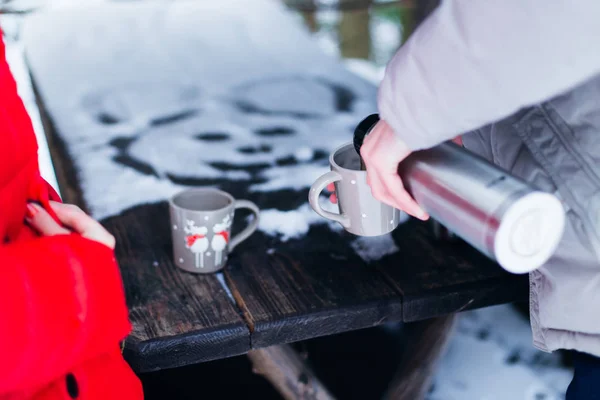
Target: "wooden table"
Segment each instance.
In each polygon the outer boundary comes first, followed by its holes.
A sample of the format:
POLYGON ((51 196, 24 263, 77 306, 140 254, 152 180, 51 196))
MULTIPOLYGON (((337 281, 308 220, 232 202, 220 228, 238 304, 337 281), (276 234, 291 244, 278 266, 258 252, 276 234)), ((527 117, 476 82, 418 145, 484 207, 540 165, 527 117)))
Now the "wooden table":
MULTIPOLYGON (((528 299, 528 277, 511 275, 462 241, 436 240, 431 224, 411 220, 398 227, 392 236, 400 251, 367 264, 351 246, 353 235, 329 229, 327 225, 312 225, 305 236, 284 241, 259 231, 237 248, 222 274, 198 275, 178 270, 172 262, 170 227, 167 203, 160 201, 134 205, 101 221, 117 240, 116 254, 122 272, 133 329, 125 344, 125 356, 135 370, 142 373, 245 354, 260 349, 400 321, 430 321, 465 310, 528 299)), ((113 66, 126 63, 126 69, 138 71, 140 82, 168 81, 186 73, 186 79, 211 84, 206 75, 219 69, 200 70, 186 49, 201 46, 204 36, 194 25, 182 36, 183 26, 179 22, 162 33, 155 23, 140 24, 132 36, 122 36, 123 27, 138 20, 177 21, 184 15, 188 24, 205 17, 205 2, 174 2, 168 9, 179 18, 162 19, 161 5, 142 6, 124 5, 98 6, 95 14, 87 8, 73 11, 68 20, 86 20, 77 27, 59 22, 66 17, 57 11, 32 22, 26 30, 28 60, 63 199, 87 209, 85 188, 81 183, 81 169, 85 166, 88 174, 122 171, 163 184, 191 185, 214 184, 240 198, 248 198, 264 209, 283 204, 289 211, 307 203, 307 187, 266 192, 249 191, 249 184, 227 179, 213 180, 191 179, 171 174, 161 178, 149 164, 140 163, 129 151, 129 143, 151 137, 162 140, 173 132, 181 132, 181 125, 170 131, 165 123, 130 136, 113 138, 115 122, 98 113, 98 125, 77 125, 90 116, 77 114, 81 110, 75 101, 84 89, 92 93, 103 93, 104 86, 94 87, 87 77, 100 74, 115 81, 113 87, 127 83, 127 78, 110 76, 113 66), (73 156, 83 149, 95 157, 99 150, 112 156, 121 169, 92 169, 83 157, 74 163, 73 156), (116 62, 101 53, 117 46, 119 54, 135 55, 116 62), (179 41, 174 49, 160 41, 161 35, 177 36, 179 41), (150 33, 157 39, 142 49, 136 40, 150 33), (159 76, 145 67, 146 63, 161 65, 159 76), (49 62, 48 55, 63 52, 61 62, 49 62), (74 94, 67 101, 57 98, 64 91, 74 94), (93 134, 81 135, 84 127, 93 127, 93 134), (90 48, 94 50, 84 58, 78 53, 90 48), (168 49, 175 60, 164 61, 168 49), (64 51, 66 44, 80 50, 64 51), (108 12, 110 7, 118 7, 119 12, 108 12), (62 67, 67 57, 68 70, 62 67)), ((325 84, 334 92, 335 106, 331 118, 359 120, 348 105, 360 97, 372 101, 374 89, 326 59, 310 60, 322 64, 325 75, 353 85, 348 87, 325 84)), ((276 68, 284 68, 291 77, 306 70, 284 57, 318 57, 293 31, 297 46, 286 55, 276 54, 286 61, 276 68)), ((290 113, 283 115, 237 104, 238 115, 254 112, 259 118, 290 119, 290 113)), ((325 119, 321 114, 293 114, 316 125, 325 119)), ((259 71, 263 61, 246 58, 247 72, 259 71)), ((263 15, 260 10, 250 9, 227 18, 241 18, 249 12, 255 12, 254 22, 263 15)), ((315 151, 315 162, 322 162, 328 153, 315 151)), ((85 110, 96 112, 97 103, 87 102, 85 110)), ((234 223, 234 232, 243 224, 243 214, 234 223)), ((240 171, 241 165, 216 165, 240 171)), ((222 53, 213 53, 210 62, 228 64, 214 59, 222 53)), ((264 165, 249 166, 259 171, 264 165)), ((244 40, 243 34, 231 42, 244 40)), ((307 75, 307 85, 315 84, 307 75)), ((291 162, 286 158, 277 162, 291 162)))
MULTIPOLYGON (((102 221, 118 242, 116 252, 123 276, 133 330, 126 343, 125 356, 137 372, 148 372, 243 354, 251 350, 380 325, 392 321, 414 322, 476 308, 517 301, 528 301, 528 276, 510 275, 464 242, 435 239, 431 224, 411 220, 399 226, 394 234, 402 245, 398 253, 368 265, 348 247, 348 235, 330 232, 325 226, 312 229, 305 238, 278 244, 276 250, 271 247, 273 239, 259 232, 237 249, 224 270, 224 285, 219 282, 220 275, 197 275, 178 270, 172 261, 168 211, 167 203, 160 203, 135 207, 119 216, 102 221)), ((60 182, 65 182, 66 158, 51 144, 60 182)), ((76 193, 76 188, 65 184, 63 193, 76 193)))

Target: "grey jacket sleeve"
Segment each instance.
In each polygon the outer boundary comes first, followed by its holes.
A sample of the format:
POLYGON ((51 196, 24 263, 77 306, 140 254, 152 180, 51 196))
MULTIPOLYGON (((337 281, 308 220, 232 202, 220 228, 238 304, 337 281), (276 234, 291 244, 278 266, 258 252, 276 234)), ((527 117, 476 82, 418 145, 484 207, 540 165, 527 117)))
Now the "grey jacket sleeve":
POLYGON ((445 0, 418 28, 388 64, 378 92, 378 106, 380 115, 408 145, 413 150, 429 148, 453 137, 510 115, 522 107, 541 102, 568 89, 600 72, 600 0, 445 0))

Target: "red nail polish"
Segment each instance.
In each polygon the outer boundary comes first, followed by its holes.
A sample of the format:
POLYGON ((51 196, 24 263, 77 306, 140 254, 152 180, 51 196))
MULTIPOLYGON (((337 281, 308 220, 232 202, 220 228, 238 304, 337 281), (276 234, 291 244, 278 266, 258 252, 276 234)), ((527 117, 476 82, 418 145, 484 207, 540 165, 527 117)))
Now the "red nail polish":
POLYGON ((35 206, 31 204, 27 204, 26 213, 26 218, 30 219, 34 217, 38 212, 38 210, 35 206))

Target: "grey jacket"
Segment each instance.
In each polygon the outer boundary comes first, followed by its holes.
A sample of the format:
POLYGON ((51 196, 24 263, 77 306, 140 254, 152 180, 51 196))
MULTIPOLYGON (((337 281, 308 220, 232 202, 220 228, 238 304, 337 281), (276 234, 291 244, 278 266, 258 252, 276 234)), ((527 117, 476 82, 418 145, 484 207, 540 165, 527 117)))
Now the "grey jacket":
POLYGON ((534 345, 541 350, 574 349, 600 356, 600 255, 600 75, 588 81, 567 93, 535 106, 526 108, 512 116, 469 133, 463 136, 463 145, 514 174, 525 179, 544 191, 554 193, 563 200, 567 211, 567 222, 563 238, 554 256, 543 266, 530 274, 530 306, 534 345))
POLYGON ((600 2, 593 0, 566 1, 502 0, 446 0, 422 25, 389 63, 379 91, 379 114, 412 149, 428 148, 465 132, 463 142, 466 147, 545 191, 557 194, 564 201, 568 217, 564 237, 555 254, 546 265, 530 274, 530 305, 534 344, 540 350, 574 349, 600 356, 600 202, 600 51, 594 49, 600 41, 600 2))

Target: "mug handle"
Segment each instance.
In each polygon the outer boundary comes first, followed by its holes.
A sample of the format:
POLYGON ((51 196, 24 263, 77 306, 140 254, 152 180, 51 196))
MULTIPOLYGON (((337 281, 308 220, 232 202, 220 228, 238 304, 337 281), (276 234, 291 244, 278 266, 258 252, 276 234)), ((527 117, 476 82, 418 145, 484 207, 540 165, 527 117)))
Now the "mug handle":
POLYGON ((253 221, 244 229, 233 237, 229 245, 229 250, 230 252, 238 245, 245 240, 251 235, 255 232, 258 227, 259 223, 259 219, 260 211, 257 205, 247 200, 236 200, 234 204, 234 209, 239 209, 243 208, 251 210, 254 215, 253 221))
POLYGON ((330 171, 318 178, 311 187, 308 198, 311 206, 316 213, 322 217, 332 220, 341 224, 344 228, 348 229, 350 225, 350 220, 346 215, 333 213, 323 210, 319 203, 319 197, 321 192, 330 184, 342 180, 342 176, 338 173, 334 171, 330 171))

